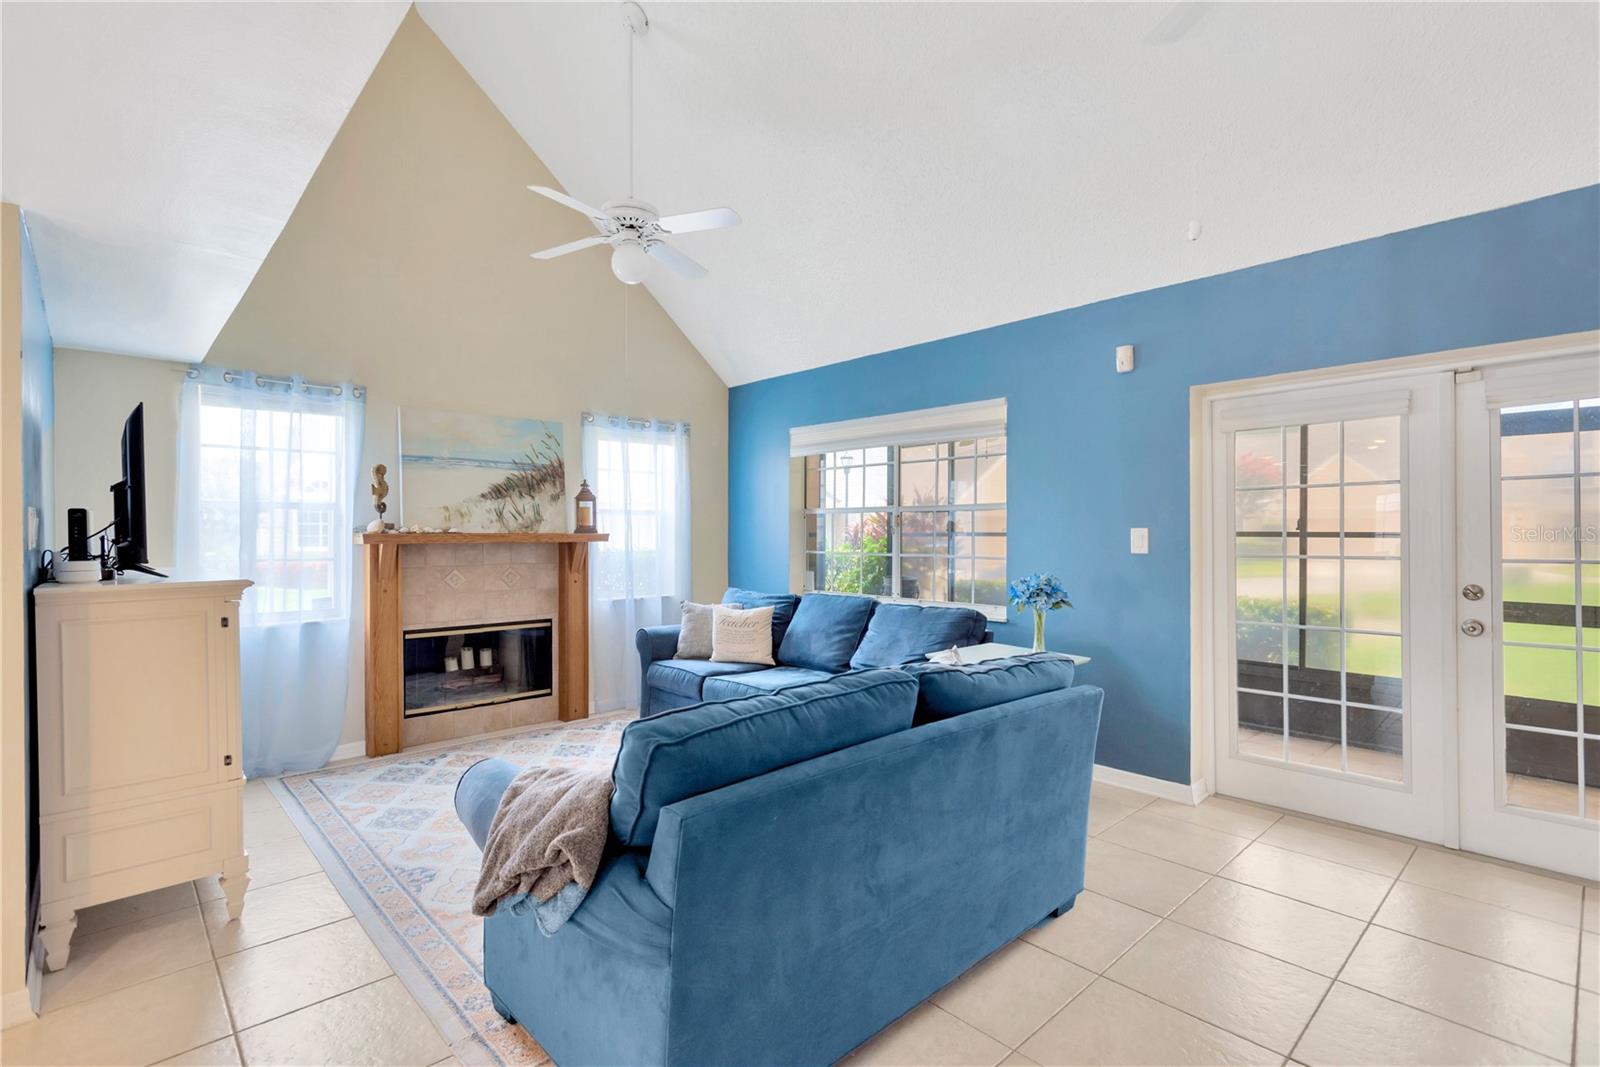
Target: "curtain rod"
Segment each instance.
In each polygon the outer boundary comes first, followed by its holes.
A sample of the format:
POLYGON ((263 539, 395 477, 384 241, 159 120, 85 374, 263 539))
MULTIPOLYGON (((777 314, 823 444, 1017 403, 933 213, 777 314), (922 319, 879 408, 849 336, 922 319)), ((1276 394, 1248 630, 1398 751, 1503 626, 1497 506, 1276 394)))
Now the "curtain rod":
POLYGON ((624 422, 627 427, 637 429, 659 428, 668 431, 676 431, 680 426, 686 434, 692 429, 688 421, 676 422, 638 417, 599 415, 593 412, 582 412, 582 421, 586 423, 593 423, 600 419, 624 422))
MULTIPOLYGON (((294 379, 255 374, 249 376, 258 387, 268 385, 295 386, 294 379)), ((335 396, 343 396, 343 386, 324 384, 301 381, 300 387, 305 390, 320 390, 330 392, 335 396)), ((224 371, 221 376, 223 381, 230 384, 239 379, 240 375, 232 371, 224 371)), ((352 386, 352 395, 358 399, 364 397, 365 389, 360 386, 352 386)), ((191 367, 186 373, 186 377, 193 379, 199 377, 199 372, 191 367)))

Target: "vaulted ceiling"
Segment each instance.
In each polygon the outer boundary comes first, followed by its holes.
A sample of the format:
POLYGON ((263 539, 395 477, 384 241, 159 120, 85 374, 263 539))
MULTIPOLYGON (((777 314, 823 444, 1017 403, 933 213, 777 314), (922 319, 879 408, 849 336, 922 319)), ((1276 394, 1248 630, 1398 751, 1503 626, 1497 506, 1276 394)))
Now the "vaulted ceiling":
MULTIPOLYGON (((686 236, 676 242, 712 272, 699 282, 656 271, 648 284, 656 298, 730 385, 859 356, 1536 198, 1600 180, 1596 5, 1218 4, 647 4, 652 27, 637 45, 637 195, 670 212, 727 204, 744 216, 740 229, 686 236), (1200 240, 1187 240, 1188 221, 1199 219, 1200 240)), ((591 203, 626 196, 626 39, 617 5, 419 3, 420 13, 572 194, 591 203)))
MULTIPOLYGON (((655 271, 650 290, 728 384, 737 384, 1511 204, 1600 181, 1600 25, 1595 4, 664 4, 648 5, 652 29, 637 45, 637 196, 670 213, 726 203, 744 216, 741 228, 679 237, 677 245, 712 270, 701 282, 655 271)), ((6 3, 3 9, 4 154, 0 193, 28 209, 58 344, 185 358, 201 356, 267 252, 403 12, 403 4, 71 5, 6 3)), ((420 3, 422 16, 570 193, 594 204, 627 195, 626 37, 617 4, 420 3)))
POLYGON ((185 360, 201 360, 252 280, 407 9, 407 3, 337 4, 7 3, 0 7, 0 95, 3 99, 0 196, 26 210, 56 345, 185 360))

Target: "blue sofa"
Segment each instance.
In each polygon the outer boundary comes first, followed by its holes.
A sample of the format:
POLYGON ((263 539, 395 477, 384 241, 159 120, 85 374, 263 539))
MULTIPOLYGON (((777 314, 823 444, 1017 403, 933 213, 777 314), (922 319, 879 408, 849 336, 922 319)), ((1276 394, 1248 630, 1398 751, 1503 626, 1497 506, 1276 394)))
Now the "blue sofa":
POLYGON ((925 661, 926 652, 993 641, 985 615, 975 609, 884 603, 867 596, 821 593, 804 595, 774 594, 731 588, 725 592, 722 603, 745 608, 773 606, 773 647, 776 666, 675 658, 680 626, 670 625, 639 629, 635 640, 641 663, 640 713, 642 718, 709 700, 721 700, 773 692, 795 685, 822 680, 853 669, 901 666, 925 661))
MULTIPOLYGON (((775 693, 705 703, 628 724, 615 766, 610 845, 594 886, 567 924, 550 937, 540 933, 534 916, 502 910, 484 921, 484 977, 498 1011, 524 1026, 561 1067, 591 1065, 831 1064, 980 961, 1047 917, 1069 910, 1082 887, 1091 774, 1103 693, 1092 686, 1072 686, 1072 664, 1063 656, 970 669, 933 667, 856 671, 775 693)), ((457 789, 457 810, 480 847, 516 766, 493 758, 469 767, 457 789)))

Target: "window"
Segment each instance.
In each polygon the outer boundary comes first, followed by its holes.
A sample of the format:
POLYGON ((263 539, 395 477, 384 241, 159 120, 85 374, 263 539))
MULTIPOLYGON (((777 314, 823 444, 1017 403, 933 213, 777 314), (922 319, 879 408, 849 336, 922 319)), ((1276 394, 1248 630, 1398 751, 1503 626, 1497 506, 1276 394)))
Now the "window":
POLYGON ((302 396, 202 384, 197 387, 198 555, 203 574, 248 577, 255 585, 247 594, 247 615, 253 623, 302 622, 342 617, 347 612, 347 553, 335 552, 334 531, 349 524, 347 434, 341 405, 308 404, 302 396))
POLYGON ((596 526, 610 538, 593 545, 590 553, 591 589, 590 641, 592 706, 597 712, 635 706, 639 698, 639 659, 633 642, 638 629, 678 622, 681 602, 690 595, 690 522, 689 425, 585 412, 582 427, 583 471, 596 495, 596 526))
POLYGON ((804 456, 804 588, 810 590, 865 594, 884 598, 1004 609, 1006 602, 1006 440, 1003 434, 930 443, 870 445, 844 448, 804 456))
POLYGON ((590 415, 594 421, 585 425, 586 447, 591 450, 584 469, 592 476, 596 502, 596 526, 611 539, 596 546, 592 557, 594 597, 600 600, 657 597, 680 599, 686 595, 688 498, 686 431, 675 424, 590 415))

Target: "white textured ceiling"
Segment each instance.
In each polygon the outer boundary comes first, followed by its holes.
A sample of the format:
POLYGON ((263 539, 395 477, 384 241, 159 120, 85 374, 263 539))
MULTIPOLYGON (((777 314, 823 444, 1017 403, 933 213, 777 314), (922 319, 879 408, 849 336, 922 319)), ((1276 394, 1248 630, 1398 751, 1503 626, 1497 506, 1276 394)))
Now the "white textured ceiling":
POLYGON ((256 273, 405 12, 406 3, 83 4, 7 2, 0 9, 0 88, 4 98, 0 196, 26 210, 56 345, 189 360, 201 360, 256 273))
MULTIPOLYGON (((1600 58, 1595 4, 1204 4, 1168 19, 1169 5, 765 4, 647 3, 653 28, 638 46, 638 196, 671 213, 726 203, 744 216, 740 229, 684 236, 675 242, 713 272, 697 283, 656 271, 648 287, 728 383, 733 385, 1515 203, 1600 181, 1600 58), (1184 236, 1192 216, 1204 227, 1197 243, 1184 236)), ((421 14, 569 191, 592 204, 625 195, 625 35, 617 5, 419 3, 421 14)))

